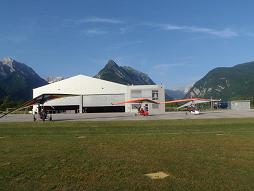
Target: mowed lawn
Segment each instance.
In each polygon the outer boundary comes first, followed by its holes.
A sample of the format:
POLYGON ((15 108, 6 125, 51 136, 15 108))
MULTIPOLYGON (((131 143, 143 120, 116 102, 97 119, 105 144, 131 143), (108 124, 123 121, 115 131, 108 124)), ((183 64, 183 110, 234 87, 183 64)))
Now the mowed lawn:
POLYGON ((0 190, 104 190, 202 190, 206 191, 213 190, 254 190, 254 119, 221 119, 217 120, 180 120, 158 121, 130 121, 108 122, 60 122, 0 123, 0 190), (170 175, 164 179, 154 181, 143 174, 162 171, 170 175))

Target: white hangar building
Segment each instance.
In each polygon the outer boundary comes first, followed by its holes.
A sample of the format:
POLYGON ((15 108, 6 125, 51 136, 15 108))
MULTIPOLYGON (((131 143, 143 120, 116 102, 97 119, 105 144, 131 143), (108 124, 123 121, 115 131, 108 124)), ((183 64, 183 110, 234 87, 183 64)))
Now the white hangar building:
MULTIPOLYGON (((116 83, 108 81, 81 75, 77 75, 66 79, 37 88, 33 89, 33 98, 34 98, 42 94, 52 93, 55 94, 74 94, 79 96, 66 97, 48 101, 44 105, 44 107, 49 107, 59 111, 69 111, 82 113, 87 112, 137 112, 137 104, 132 103, 119 105, 112 105, 111 102, 119 102, 126 101, 131 99, 140 98, 148 98, 157 101, 165 101, 165 91, 163 85, 133 85, 129 86, 116 83)), ((147 104, 149 112, 153 114, 165 112, 165 105, 161 104, 143 103, 142 107, 147 104)), ((33 109, 34 113, 36 111, 38 106, 34 106, 33 109)))

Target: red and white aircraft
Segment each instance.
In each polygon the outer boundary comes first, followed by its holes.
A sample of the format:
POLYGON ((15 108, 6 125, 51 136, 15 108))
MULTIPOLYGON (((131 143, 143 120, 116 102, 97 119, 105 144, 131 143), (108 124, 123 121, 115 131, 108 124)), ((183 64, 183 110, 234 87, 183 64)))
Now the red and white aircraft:
POLYGON ((143 116, 148 116, 149 114, 148 108, 146 107, 142 108, 142 104, 145 103, 149 103, 160 104, 159 102, 146 98, 136 98, 138 99, 133 99, 121 102, 113 102, 112 105, 126 104, 131 103, 135 103, 140 105, 137 107, 136 107, 138 111, 138 113, 136 114, 143 116))

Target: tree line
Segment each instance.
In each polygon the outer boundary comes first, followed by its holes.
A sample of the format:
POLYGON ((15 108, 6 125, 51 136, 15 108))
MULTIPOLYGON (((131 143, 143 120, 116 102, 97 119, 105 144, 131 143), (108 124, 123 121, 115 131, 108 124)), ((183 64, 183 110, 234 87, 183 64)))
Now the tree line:
POLYGON ((0 97, 0 111, 5 111, 9 108, 15 108, 22 104, 24 102, 23 100, 15 101, 8 96, 4 97, 0 97))

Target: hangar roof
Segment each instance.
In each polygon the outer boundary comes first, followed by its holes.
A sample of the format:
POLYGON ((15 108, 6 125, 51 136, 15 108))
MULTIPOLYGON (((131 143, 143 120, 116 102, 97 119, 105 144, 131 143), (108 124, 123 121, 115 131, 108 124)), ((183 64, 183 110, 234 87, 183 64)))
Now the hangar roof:
POLYGON ((127 90, 126 85, 124 85, 108 81, 95 78, 83 75, 76 75, 78 76, 71 77, 54 83, 43 86, 33 89, 33 97, 35 97, 42 94, 43 93, 54 93, 73 94, 85 95, 100 94, 121 94, 126 93, 127 90))

